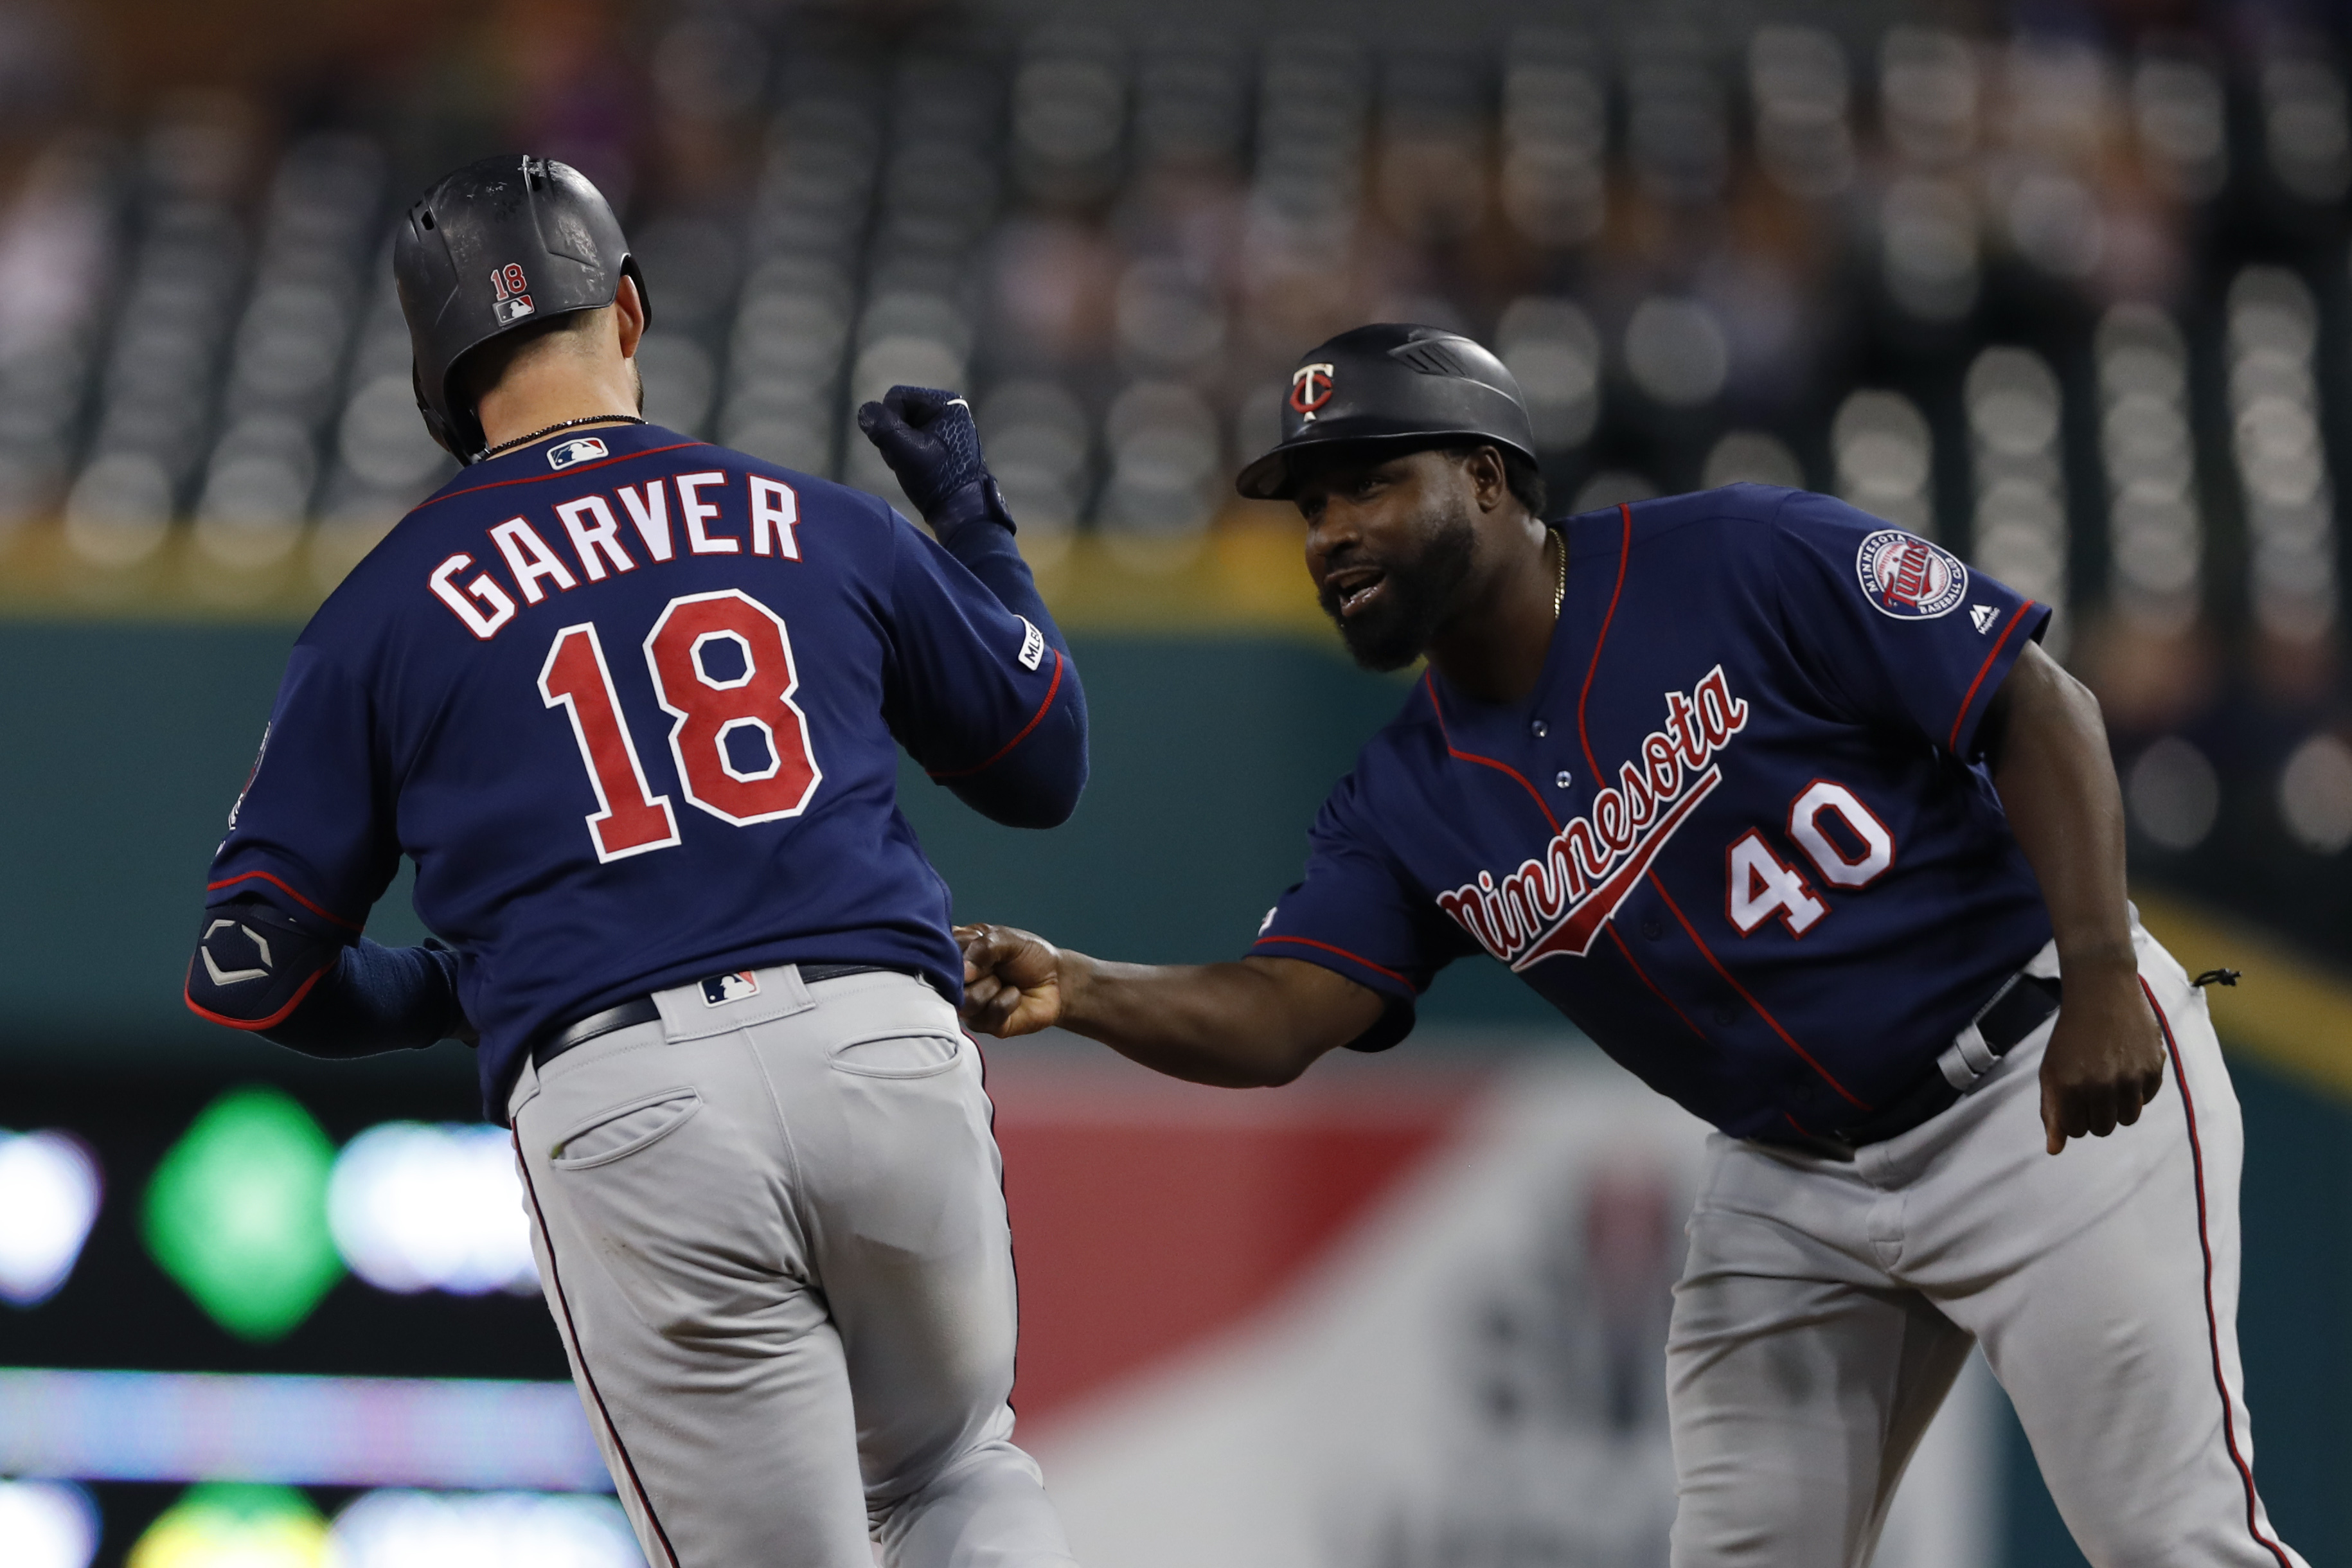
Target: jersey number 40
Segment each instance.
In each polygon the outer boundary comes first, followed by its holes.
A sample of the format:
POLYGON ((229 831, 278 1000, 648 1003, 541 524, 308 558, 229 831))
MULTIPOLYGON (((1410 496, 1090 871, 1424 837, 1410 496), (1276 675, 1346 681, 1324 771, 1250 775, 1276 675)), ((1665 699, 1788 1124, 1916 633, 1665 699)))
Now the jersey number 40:
MULTIPOLYGON (((1816 780, 1791 800, 1785 831, 1828 884, 1858 889, 1875 880, 1891 867, 1896 847, 1891 832, 1848 787, 1832 781, 1816 780), (1840 830, 1834 837, 1827 826, 1832 819, 1840 830)), ((1752 934, 1766 920, 1777 916, 1790 935, 1801 937, 1830 910, 1813 891, 1802 871, 1780 858, 1759 830, 1751 829, 1731 843, 1727 853, 1727 916, 1742 935, 1752 934)))
MULTIPOLYGON (((676 597, 666 605, 642 645, 657 699, 674 720, 667 743, 688 802, 720 820, 738 826, 796 816, 805 808, 823 775, 811 751, 806 716, 792 700, 798 683, 785 623, 768 607, 740 591, 732 589, 676 597), (744 768, 735 742, 737 731, 754 730, 764 742, 765 764, 744 768), (716 675, 706 657, 721 642, 734 642, 741 672, 716 675)), ((677 845, 681 838, 669 798, 653 794, 625 718, 594 623, 583 622, 559 630, 538 679, 544 704, 565 707, 600 809, 584 818, 600 862, 677 845)))

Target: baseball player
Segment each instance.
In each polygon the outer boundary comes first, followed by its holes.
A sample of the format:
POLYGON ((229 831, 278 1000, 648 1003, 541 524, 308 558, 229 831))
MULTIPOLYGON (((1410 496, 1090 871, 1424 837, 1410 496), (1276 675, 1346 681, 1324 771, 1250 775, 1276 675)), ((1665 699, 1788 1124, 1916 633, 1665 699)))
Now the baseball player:
POLYGON ((994 820, 1046 827, 1072 811, 1086 776, 1086 708, 1066 647, 1036 593, 961 399, 903 386, 859 416, 939 538, 870 497, 644 423, 633 357, 649 314, 643 278, 604 198, 562 163, 507 156, 452 173, 409 209, 394 256, 426 425, 466 466, 353 571, 297 640, 257 764, 215 857, 186 1000, 201 1015, 320 1055, 364 1054, 478 1029, 483 1094, 512 1125, 544 1290, 621 1500, 655 1568, 847 1567, 887 1563, 1041 1568, 1072 1562, 1034 1464, 1010 1439, 1016 1305, 999 1163, 975 1049, 956 1026, 961 973, 946 891, 894 802, 898 748, 994 820), (417 912, 449 946, 392 952, 359 935, 403 854, 415 862, 417 912))
POLYGON ((1412 1027, 1414 999, 1446 963, 1482 952, 1504 963, 1622 1063, 1716 1127, 1667 1345, 1679 1564, 1836 1568, 1866 1563, 1907 1458, 1974 1344, 2012 1397, 2063 1516, 2094 1564, 2291 1567, 2258 1498, 2234 1332, 2242 1126, 2201 994, 2128 910, 2119 796, 2095 700, 2035 645, 2050 614, 1928 542, 1820 495, 1747 485, 1620 506, 1546 526, 1528 420, 1509 373, 1477 343, 1428 328, 1376 325, 1317 347, 1296 372, 1280 444, 1241 473, 1244 494, 1296 501, 1314 584, 1358 661, 1385 670, 1428 659, 1402 710, 1333 790, 1312 829, 1307 864, 1239 962, 1171 968, 1108 963, 1003 927, 965 928, 967 1019, 1002 1036, 1059 1024, 1169 1074, 1222 1085, 1282 1084, 1330 1048, 1386 1049, 1412 1027))

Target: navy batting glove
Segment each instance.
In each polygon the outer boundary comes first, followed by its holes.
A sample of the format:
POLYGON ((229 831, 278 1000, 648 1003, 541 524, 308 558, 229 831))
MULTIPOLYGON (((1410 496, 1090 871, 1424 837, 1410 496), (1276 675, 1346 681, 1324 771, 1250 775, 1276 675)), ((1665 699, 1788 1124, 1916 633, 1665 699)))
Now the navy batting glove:
POLYGON ((890 388, 881 402, 867 402, 857 412, 859 428, 876 447, 925 520, 943 538, 974 518, 992 515, 1010 530, 1013 524, 994 481, 984 466, 977 427, 965 399, 943 390, 899 385, 890 388))

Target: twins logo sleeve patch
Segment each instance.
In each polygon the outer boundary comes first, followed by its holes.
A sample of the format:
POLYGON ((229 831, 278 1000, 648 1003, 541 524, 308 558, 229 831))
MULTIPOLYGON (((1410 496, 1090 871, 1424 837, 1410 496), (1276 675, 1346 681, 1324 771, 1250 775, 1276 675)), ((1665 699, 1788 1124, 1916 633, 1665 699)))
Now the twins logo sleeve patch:
POLYGON ((1900 530, 1887 529, 1870 533, 1862 542, 1856 557, 1856 574, 1864 595, 1880 613, 1899 619, 1932 619, 1948 614, 1959 605, 1968 592, 1969 570, 1955 555, 1927 540, 1900 530))

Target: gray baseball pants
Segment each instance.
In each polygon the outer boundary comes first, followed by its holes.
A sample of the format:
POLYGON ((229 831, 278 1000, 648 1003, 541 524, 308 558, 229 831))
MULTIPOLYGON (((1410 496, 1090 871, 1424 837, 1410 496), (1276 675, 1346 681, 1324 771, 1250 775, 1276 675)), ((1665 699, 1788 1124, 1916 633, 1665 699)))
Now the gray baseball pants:
MULTIPOLYGON (((2038 1073, 2051 1023, 2026 1037, 1958 1104, 1918 1128, 1839 1162, 1716 1135, 1668 1337, 1669 1410, 1681 1494, 1671 1553, 1675 1568, 1858 1568, 1867 1563, 1906 1462, 1973 1346, 1979 1344, 2016 1409, 2059 1511, 2095 1568, 2304 1568, 2272 1529, 2253 1484, 2253 1447, 2236 1342, 2242 1121, 2204 1001, 2172 957, 2138 931, 2140 976, 2168 1038, 2167 1082, 2136 1125, 2045 1153, 2038 1073)), ((2031 972, 2056 973, 2048 949, 2031 972)))
POLYGON ((520 1076, 509 1103, 543 1285, 591 1424, 651 1568, 872 1568, 873 1542, 892 1568, 1070 1568, 1074 1563, 1033 1460, 1010 1441, 1017 1304, 999 1162, 977 1053, 945 1001, 914 978, 879 972, 804 984, 794 966, 756 971, 756 992, 709 1004, 698 984, 656 994, 662 1018, 593 1039, 520 1076))

